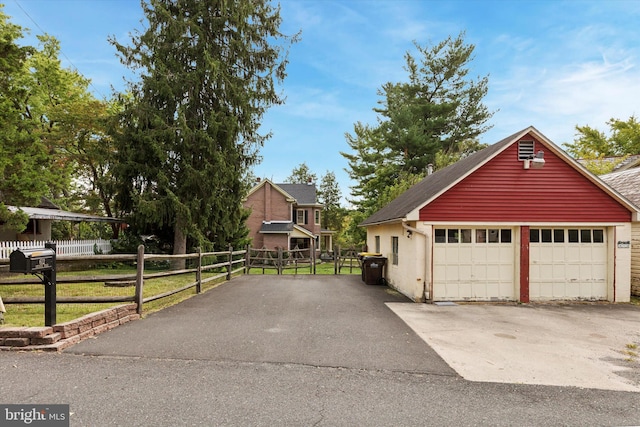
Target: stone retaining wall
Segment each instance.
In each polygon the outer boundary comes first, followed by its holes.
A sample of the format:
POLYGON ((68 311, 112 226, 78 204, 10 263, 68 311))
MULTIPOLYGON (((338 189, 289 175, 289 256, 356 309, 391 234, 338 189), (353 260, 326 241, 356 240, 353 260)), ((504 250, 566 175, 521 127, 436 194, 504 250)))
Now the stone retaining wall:
POLYGON ((140 315, 136 311, 136 304, 125 304, 90 314, 66 323, 57 324, 51 327, 0 327, 0 350, 29 350, 60 351, 85 339, 109 330, 130 321, 139 319, 140 315))

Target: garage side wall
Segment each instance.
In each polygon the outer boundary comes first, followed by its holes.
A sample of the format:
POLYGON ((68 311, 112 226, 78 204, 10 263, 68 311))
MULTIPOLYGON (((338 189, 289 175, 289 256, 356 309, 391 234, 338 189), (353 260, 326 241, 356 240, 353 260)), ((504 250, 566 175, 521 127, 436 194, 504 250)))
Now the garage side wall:
POLYGON ((640 223, 632 223, 631 250, 631 281, 630 285, 631 289, 631 295, 640 296, 640 223))
MULTIPOLYGON (((614 280, 615 286, 615 302, 630 302, 631 285, 632 233, 632 228, 631 224, 626 224, 615 227, 616 240, 612 246, 615 253, 615 276, 614 280)), ((610 293, 612 296, 614 293, 610 293)))
POLYGON ((380 253, 387 258, 385 270, 385 277, 389 285, 414 301, 418 302, 423 301, 425 268, 425 237, 418 233, 412 233, 409 237, 407 232, 400 223, 367 226, 367 246, 369 252, 376 252, 376 236, 380 242, 380 253), (394 238, 397 243, 397 257, 394 253, 394 238))

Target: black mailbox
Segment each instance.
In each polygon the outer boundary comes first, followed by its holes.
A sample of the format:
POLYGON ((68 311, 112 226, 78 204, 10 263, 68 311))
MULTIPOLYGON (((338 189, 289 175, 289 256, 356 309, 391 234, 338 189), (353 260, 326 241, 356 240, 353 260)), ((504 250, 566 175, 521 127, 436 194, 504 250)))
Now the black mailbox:
POLYGON ((14 251, 10 254, 10 267, 9 271, 15 273, 35 273, 52 270, 55 266, 55 250, 48 248, 43 248, 39 249, 28 249, 24 250, 18 249, 14 251))

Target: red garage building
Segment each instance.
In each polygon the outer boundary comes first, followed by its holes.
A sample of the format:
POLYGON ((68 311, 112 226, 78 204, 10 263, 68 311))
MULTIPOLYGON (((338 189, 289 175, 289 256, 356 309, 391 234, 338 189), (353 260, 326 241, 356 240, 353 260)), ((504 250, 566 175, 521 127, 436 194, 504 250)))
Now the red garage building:
POLYGON ((588 171, 532 126, 506 138, 448 167, 429 175, 361 224, 366 227, 369 250, 382 253, 388 258, 387 282, 415 301, 479 301, 588 300, 630 301, 630 254, 631 224, 640 214, 632 204, 588 171))

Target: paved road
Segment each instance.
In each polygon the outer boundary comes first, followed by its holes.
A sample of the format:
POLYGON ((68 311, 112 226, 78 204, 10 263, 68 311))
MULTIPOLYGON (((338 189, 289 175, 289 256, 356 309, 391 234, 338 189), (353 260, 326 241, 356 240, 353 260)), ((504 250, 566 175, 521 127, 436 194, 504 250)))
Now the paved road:
POLYGON ((61 354, 0 352, 2 403, 70 403, 72 425, 170 426, 183 425, 387 426, 430 425, 640 425, 640 401, 638 393, 534 385, 470 382, 458 376, 436 353, 384 304, 407 301, 401 296, 383 287, 363 286, 358 277, 296 276, 275 277, 245 276, 175 306, 76 345, 61 354))

